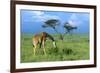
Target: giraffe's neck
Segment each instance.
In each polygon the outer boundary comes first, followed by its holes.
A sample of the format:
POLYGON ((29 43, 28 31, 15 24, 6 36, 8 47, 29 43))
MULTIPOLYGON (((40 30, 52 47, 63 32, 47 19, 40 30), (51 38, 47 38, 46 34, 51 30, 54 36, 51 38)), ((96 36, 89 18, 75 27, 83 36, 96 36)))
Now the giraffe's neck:
POLYGON ((47 37, 51 40, 52 40, 53 45, 56 49, 56 43, 54 39, 51 35, 47 33, 47 37))
POLYGON ((55 40, 54 39, 50 34, 46 33, 47 34, 47 38, 48 38, 54 42, 55 40))

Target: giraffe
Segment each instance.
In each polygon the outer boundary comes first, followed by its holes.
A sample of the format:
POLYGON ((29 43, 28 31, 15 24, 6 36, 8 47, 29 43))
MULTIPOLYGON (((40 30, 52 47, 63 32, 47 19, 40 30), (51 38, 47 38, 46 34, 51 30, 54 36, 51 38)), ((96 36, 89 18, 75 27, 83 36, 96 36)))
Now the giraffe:
POLYGON ((45 32, 41 32, 41 33, 34 35, 34 37, 32 39, 32 43, 34 47, 33 46, 34 54, 35 55, 36 50, 38 43, 41 49, 42 46, 45 56, 46 55, 45 44, 45 43, 48 37, 51 41, 52 39, 52 42, 55 49, 56 47, 56 43, 53 37, 49 34, 45 32))

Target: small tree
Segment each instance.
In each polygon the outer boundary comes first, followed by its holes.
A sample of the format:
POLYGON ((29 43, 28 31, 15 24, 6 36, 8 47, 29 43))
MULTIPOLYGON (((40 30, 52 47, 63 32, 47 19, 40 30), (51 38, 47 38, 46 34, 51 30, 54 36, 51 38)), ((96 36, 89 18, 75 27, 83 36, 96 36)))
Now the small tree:
POLYGON ((44 28, 50 27, 51 28, 57 33, 59 34, 59 37, 62 41, 63 39, 62 34, 59 32, 58 31, 56 28, 56 26, 59 26, 61 24, 59 20, 57 19, 51 19, 47 20, 45 23, 44 21, 45 24, 41 26, 44 28))
POLYGON ((56 30, 56 26, 60 25, 60 21, 56 19, 51 19, 49 20, 45 21, 47 22, 43 22, 46 24, 41 26, 45 28, 48 27, 49 27, 53 29, 58 33, 57 28, 56 30))
POLYGON ((77 28, 76 26, 73 26, 67 22, 66 22, 63 27, 65 28, 65 33, 63 36, 64 38, 65 34, 69 34, 73 35, 71 33, 74 29, 78 29, 77 28))
POLYGON ((75 26, 73 26, 67 22, 64 24, 64 27, 66 31, 66 33, 69 33, 73 30, 78 28, 75 26))

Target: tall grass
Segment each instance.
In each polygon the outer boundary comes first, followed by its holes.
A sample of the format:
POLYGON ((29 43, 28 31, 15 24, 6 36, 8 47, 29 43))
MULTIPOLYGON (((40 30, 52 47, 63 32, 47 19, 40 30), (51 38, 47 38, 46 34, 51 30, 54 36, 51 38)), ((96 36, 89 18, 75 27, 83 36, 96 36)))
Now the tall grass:
POLYGON ((71 36, 69 35, 67 35, 65 36, 63 41, 58 39, 59 37, 57 34, 52 36, 56 39, 57 47, 58 48, 53 48, 52 42, 51 40, 47 40, 45 45, 47 55, 44 55, 43 50, 43 49, 38 47, 36 50, 36 55, 34 56, 32 41, 32 39, 33 35, 31 34, 22 34, 21 37, 21 47, 20 52, 21 50, 21 55, 20 59, 21 57, 21 62, 25 62, 23 63, 30 62, 35 62, 50 61, 65 61, 80 60, 85 60, 89 59, 89 36, 87 35, 79 35, 81 34, 75 35, 75 34, 71 36))

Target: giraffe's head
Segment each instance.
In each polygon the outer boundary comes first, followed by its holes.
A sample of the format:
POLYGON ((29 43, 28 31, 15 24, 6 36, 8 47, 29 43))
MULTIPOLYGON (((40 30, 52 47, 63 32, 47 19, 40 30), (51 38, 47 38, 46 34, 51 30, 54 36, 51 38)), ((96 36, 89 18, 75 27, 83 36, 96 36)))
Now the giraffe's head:
POLYGON ((57 48, 56 43, 54 40, 53 43, 54 48, 57 48))

